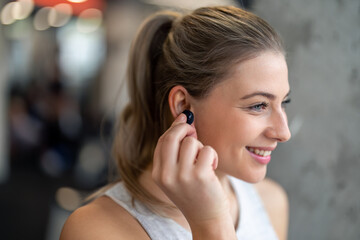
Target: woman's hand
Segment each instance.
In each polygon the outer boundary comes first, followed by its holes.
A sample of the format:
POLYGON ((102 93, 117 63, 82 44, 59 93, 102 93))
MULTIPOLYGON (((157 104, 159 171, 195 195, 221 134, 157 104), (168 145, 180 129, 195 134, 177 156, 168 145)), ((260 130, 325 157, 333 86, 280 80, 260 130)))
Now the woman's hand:
POLYGON ((210 234, 209 228, 214 229, 225 224, 234 232, 234 227, 231 220, 228 201, 220 182, 215 173, 218 161, 218 157, 216 151, 212 148, 204 145, 197 140, 196 131, 194 127, 186 123, 186 115, 180 114, 171 126, 159 139, 154 154, 153 168, 152 175, 153 179, 169 198, 181 211, 189 223, 193 231, 204 237, 203 233, 210 234))

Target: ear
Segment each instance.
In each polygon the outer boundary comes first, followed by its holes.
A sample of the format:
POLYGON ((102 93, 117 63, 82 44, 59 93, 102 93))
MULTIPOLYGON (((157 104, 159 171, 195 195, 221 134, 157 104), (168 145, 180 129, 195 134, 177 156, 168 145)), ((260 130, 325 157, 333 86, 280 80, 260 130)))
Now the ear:
POLYGON ((185 110, 190 109, 191 105, 190 104, 190 96, 187 91, 183 86, 179 85, 177 85, 171 89, 169 93, 168 100, 169 105, 172 116, 175 118, 185 110))

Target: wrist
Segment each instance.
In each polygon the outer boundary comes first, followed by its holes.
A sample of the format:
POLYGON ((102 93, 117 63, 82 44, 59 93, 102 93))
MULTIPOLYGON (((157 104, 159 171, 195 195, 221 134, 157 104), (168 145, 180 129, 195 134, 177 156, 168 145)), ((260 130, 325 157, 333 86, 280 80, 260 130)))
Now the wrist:
POLYGON ((199 221, 193 222, 189 222, 194 240, 201 239, 205 239, 209 240, 213 239, 220 240, 228 240, 237 239, 236 237, 236 233, 234 225, 231 217, 230 214, 228 214, 218 218, 199 221))

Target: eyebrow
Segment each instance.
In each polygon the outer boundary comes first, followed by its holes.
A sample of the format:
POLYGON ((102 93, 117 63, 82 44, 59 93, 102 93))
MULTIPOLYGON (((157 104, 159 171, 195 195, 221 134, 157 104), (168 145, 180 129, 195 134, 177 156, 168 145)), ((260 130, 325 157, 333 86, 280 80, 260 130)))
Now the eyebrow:
MULTIPOLYGON (((242 97, 241 100, 245 100, 251 98, 255 96, 262 96, 267 98, 271 100, 273 100, 277 97, 276 96, 270 93, 264 92, 255 92, 250 94, 249 94, 242 97)), ((286 94, 285 99, 290 93, 290 91, 286 94)))

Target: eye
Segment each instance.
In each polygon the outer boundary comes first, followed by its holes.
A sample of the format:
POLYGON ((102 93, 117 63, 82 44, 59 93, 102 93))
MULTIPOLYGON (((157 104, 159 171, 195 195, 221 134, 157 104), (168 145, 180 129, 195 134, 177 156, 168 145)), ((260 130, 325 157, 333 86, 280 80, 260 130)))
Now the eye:
POLYGON ((286 108, 286 107, 291 101, 291 99, 289 98, 285 100, 282 102, 282 107, 285 108, 286 108))
POLYGON ((262 103, 254 105, 249 107, 249 109, 253 111, 260 112, 264 110, 266 110, 267 106, 268 108, 268 103, 264 102, 262 102, 262 103))

